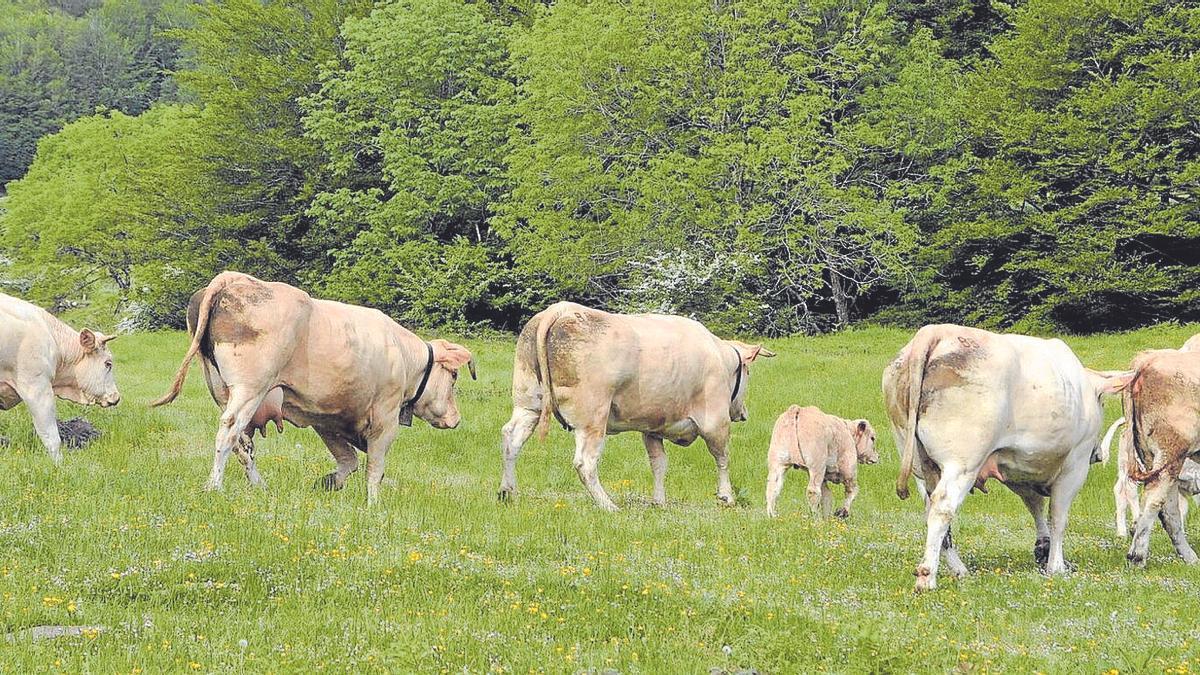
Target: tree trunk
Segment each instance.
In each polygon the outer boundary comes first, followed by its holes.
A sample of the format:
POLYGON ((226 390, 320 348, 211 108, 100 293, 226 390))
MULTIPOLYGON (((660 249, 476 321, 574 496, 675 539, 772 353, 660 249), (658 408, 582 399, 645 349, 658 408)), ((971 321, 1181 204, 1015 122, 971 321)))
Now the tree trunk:
POLYGON ((831 268, 829 271, 831 292, 837 317, 837 324, 838 328, 844 328, 849 325, 850 319, 850 299, 846 292, 842 278, 831 268))

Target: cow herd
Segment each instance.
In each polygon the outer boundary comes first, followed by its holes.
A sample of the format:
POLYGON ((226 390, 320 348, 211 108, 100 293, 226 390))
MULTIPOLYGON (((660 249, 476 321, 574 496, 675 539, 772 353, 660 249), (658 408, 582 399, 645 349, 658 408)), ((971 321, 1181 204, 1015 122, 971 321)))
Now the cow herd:
MULTIPOLYGON (((916 570, 916 589, 933 589, 942 557, 952 575, 967 573, 952 540, 950 525, 967 493, 997 479, 1018 495, 1030 511, 1036 530, 1034 557, 1048 575, 1068 570, 1062 547, 1070 507, 1094 462, 1108 460, 1110 440, 1124 424, 1118 445, 1117 528, 1123 535, 1127 508, 1136 519, 1128 560, 1144 564, 1153 521, 1159 518, 1182 559, 1197 562, 1182 525, 1187 506, 1179 494, 1200 492, 1200 466, 1188 459, 1200 449, 1200 339, 1181 348, 1139 353, 1125 372, 1087 369, 1062 340, 999 334, 952 324, 921 328, 883 373, 882 387, 888 422, 901 457, 896 493, 907 499, 911 477, 924 501, 927 524, 924 554, 916 570), (1098 443, 1103 422, 1102 397, 1121 393, 1124 415, 1098 443), (1142 509, 1137 505, 1137 482, 1147 485, 1142 509)), ((284 423, 314 428, 336 461, 336 469, 317 482, 325 489, 340 490, 365 453, 368 504, 377 501, 387 451, 399 430, 417 416, 438 429, 453 429, 461 419, 453 389, 463 367, 475 377, 474 358, 465 347, 443 340, 425 341, 376 310, 313 298, 292 286, 225 271, 192 296, 187 313, 191 344, 167 394, 152 405, 168 404, 179 394, 192 360, 199 356, 206 383, 221 412, 208 489, 220 489, 228 456, 235 454, 253 485, 265 485, 254 460, 254 434, 284 423)), ((666 442, 686 446, 701 438, 717 464, 717 497, 726 504, 735 501, 727 467, 731 423, 745 420, 750 367, 758 358, 776 356, 764 346, 717 338, 697 321, 675 316, 614 314, 560 301, 533 317, 518 336, 514 358, 511 419, 502 427, 501 500, 516 494, 516 463, 524 442, 556 421, 575 437, 574 465, 584 486, 601 509, 617 510, 598 478, 598 465, 606 436, 626 431, 641 433, 652 471, 654 503, 665 504, 666 442)), ((0 410, 26 402, 38 434, 55 463, 62 461, 54 398, 111 407, 121 400, 112 373, 111 335, 75 330, 38 307, 0 294, 0 410)), ((777 418, 767 455, 766 507, 773 517, 788 468, 808 471, 807 499, 815 514, 831 515, 833 482, 844 486, 844 500, 835 515, 849 517, 858 488, 857 465, 876 463, 875 430, 867 419, 841 419, 811 407, 791 406, 777 418)))

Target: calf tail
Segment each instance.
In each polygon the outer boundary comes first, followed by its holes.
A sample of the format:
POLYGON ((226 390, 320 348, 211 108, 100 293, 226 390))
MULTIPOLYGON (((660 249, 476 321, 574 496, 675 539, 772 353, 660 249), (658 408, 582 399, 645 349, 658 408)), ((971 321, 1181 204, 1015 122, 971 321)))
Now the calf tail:
POLYGON ((208 326, 209 315, 212 307, 212 300, 216 293, 225 288, 231 280, 227 273, 222 273, 212 280, 206 288, 200 304, 197 319, 197 324, 194 328, 191 344, 175 376, 171 389, 162 397, 151 403, 151 407, 157 407, 171 403, 179 394, 186 378, 191 362, 199 351, 200 347, 208 326))
POLYGON ((542 318, 535 332, 535 350, 537 362, 537 368, 543 389, 542 406, 537 428, 539 439, 545 439, 548 432, 550 415, 557 415, 557 405, 551 380, 549 361, 549 333, 559 315, 557 311, 552 311, 542 318))
POLYGON ((909 482, 912 472, 917 440, 916 436, 921 393, 925 368, 930 355, 940 339, 932 330, 921 329, 910 345, 904 367, 907 371, 909 387, 907 402, 906 434, 900 469, 896 485, 896 494, 901 499, 907 499, 909 495, 909 482))
MULTIPOLYGON (((1125 423, 1125 418, 1121 417, 1112 423, 1108 429, 1099 447, 1099 458, 1102 463, 1107 465, 1111 454, 1111 444, 1114 436, 1121 425, 1125 423)), ((1121 465, 1119 464, 1119 470, 1121 465)))

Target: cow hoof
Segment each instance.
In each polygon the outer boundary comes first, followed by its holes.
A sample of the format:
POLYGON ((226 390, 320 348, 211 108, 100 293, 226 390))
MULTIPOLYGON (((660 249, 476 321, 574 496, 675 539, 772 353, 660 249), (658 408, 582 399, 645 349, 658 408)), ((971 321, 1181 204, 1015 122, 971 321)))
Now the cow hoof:
POLYGON ((332 472, 323 476, 316 481, 314 487, 318 489, 322 489, 326 491, 337 491, 342 489, 344 485, 338 485, 336 472, 332 472))
POLYGON ((931 570, 925 565, 921 565, 916 568, 914 573, 916 577, 916 581, 914 591, 918 593, 936 589, 936 581, 932 574, 931 570))
POLYGON ((735 503, 735 499, 731 496, 722 495, 718 495, 718 500, 721 505, 726 506, 733 506, 735 503))
POLYGON ((847 509, 843 507, 838 509, 833 515, 838 518, 843 519, 848 519, 851 513, 847 509))
POLYGON ((1039 567, 1045 567, 1049 560, 1050 546, 1050 542, 1048 538, 1038 538, 1033 549, 1033 556, 1036 563, 1039 567))
POLYGON ((1127 561, 1136 566, 1144 567, 1146 562, 1146 555, 1132 551, 1126 554, 1127 561))
POLYGON ((1193 565, 1197 564, 1200 560, 1194 552, 1189 552, 1186 554, 1181 554, 1181 557, 1184 563, 1188 565, 1193 565))
POLYGON ((504 503, 508 503, 513 501, 513 491, 505 489, 502 489, 497 492, 497 498, 499 502, 504 503))

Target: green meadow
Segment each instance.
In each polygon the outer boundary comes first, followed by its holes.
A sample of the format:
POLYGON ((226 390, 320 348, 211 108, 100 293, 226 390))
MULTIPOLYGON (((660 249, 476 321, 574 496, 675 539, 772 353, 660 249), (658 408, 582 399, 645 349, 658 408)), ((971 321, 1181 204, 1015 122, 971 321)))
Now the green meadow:
MULTIPOLYGON (((518 464, 519 496, 513 504, 498 504, 499 428, 508 419, 512 340, 466 341, 478 357, 480 381, 460 380, 461 428, 437 432, 418 420, 391 449, 380 506, 367 510, 362 471, 338 494, 313 489, 333 462, 314 432, 292 428, 256 443, 267 492, 250 488, 237 461, 231 461, 223 493, 203 493, 218 413, 195 366, 179 401, 159 410, 145 405, 164 390, 186 347, 186 335, 168 332, 126 336, 113 344, 123 403, 108 411, 60 403, 60 418, 83 414, 105 435, 54 469, 34 434, 24 407, 0 414, 0 434, 12 440, 0 453, 0 632, 16 633, 38 625, 102 626, 101 630, 59 640, 0 642, 0 671, 137 672, 383 671, 470 672, 952 671, 1184 671, 1200 663, 1195 617, 1200 571, 1179 563, 1159 527, 1147 569, 1130 568, 1112 526, 1114 465, 1095 466, 1072 511, 1065 554, 1079 569, 1066 577, 1044 578, 1032 561, 1033 525, 1020 500, 1001 486, 968 498, 955 525, 956 541, 972 573, 960 581, 944 575, 936 592, 918 596, 911 589, 925 529, 919 500, 899 501, 892 491, 898 460, 881 408, 880 372, 911 334, 909 330, 873 328, 768 342, 780 357, 755 363, 750 384, 750 421, 734 426, 730 466, 740 505, 717 505, 713 461, 701 442, 687 448, 668 446, 667 507, 650 505, 651 474, 637 434, 609 437, 600 478, 623 510, 613 515, 594 508, 571 467, 573 440, 556 426, 544 442, 530 440, 518 464), (790 403, 815 404, 836 415, 869 417, 879 433, 880 464, 861 469, 862 492, 851 520, 814 521, 805 511, 803 473, 790 472, 776 520, 764 513, 765 454, 774 417, 790 403)), ((1139 348, 1178 346, 1200 326, 1165 326, 1124 334, 1067 339, 1086 365, 1120 369, 1139 348)), ((1116 399, 1107 404, 1109 421, 1120 414, 1116 399)))

